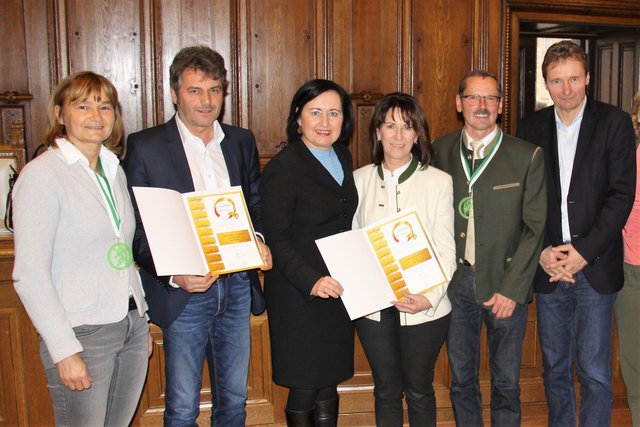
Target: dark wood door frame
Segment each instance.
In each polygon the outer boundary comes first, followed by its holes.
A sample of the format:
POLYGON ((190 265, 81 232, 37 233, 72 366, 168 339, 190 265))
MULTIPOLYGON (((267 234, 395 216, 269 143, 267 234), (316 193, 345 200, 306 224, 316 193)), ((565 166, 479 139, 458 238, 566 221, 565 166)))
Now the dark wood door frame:
POLYGON ((519 75, 520 71, 519 60, 519 43, 520 23, 524 21, 539 22, 555 22, 578 23, 640 28, 640 2, 624 0, 610 0, 606 2, 590 0, 548 0, 544 2, 525 0, 506 0, 506 8, 502 49, 503 53, 502 73, 504 80, 504 100, 502 122, 506 132, 510 133, 514 131, 518 120, 519 75))

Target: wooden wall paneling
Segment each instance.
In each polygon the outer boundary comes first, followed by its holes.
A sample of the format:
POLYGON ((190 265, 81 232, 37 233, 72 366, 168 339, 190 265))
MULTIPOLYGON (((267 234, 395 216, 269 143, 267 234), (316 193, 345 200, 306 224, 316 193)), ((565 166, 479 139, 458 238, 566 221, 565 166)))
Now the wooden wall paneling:
POLYGON ((403 60, 403 27, 410 23, 403 21, 402 9, 404 0, 383 0, 379 1, 361 0, 353 0, 352 52, 351 56, 352 70, 351 89, 352 93, 378 93, 385 94, 402 89, 401 74, 403 60))
POLYGON ((455 106, 455 98, 459 81, 472 66, 473 31, 474 25, 474 0, 461 0, 453 2, 444 0, 436 0, 428 2, 414 2, 412 14, 413 20, 413 58, 414 94, 425 108, 432 140, 462 127, 455 106))
POLYGON ((90 0, 66 0, 65 9, 67 44, 69 73, 86 70, 90 70, 103 75, 112 81, 118 92, 120 103, 122 107, 125 132, 130 133, 141 129, 143 124, 143 113, 141 81, 142 66, 141 61, 140 28, 140 2, 136 0, 90 0))
POLYGON ((259 316, 252 316, 251 321, 251 357, 249 370, 248 387, 247 416, 246 425, 254 425, 271 424, 275 422, 275 413, 282 411, 281 407, 274 406, 279 403, 274 400, 274 394, 272 388, 272 377, 270 347, 268 329, 268 319, 266 315, 259 316))
POLYGON ((618 70, 618 80, 620 83, 618 91, 619 106, 625 111, 631 112, 632 102, 634 95, 638 88, 637 79, 639 64, 637 53, 639 47, 637 42, 626 42, 620 43, 619 50, 620 66, 618 70))
MULTIPOLYGON (((235 51, 233 44, 232 26, 235 26, 233 9, 238 2, 231 0, 212 0, 208 1, 188 0, 165 1, 161 0, 151 0, 154 20, 152 24, 152 31, 155 60, 157 122, 161 123, 168 120, 174 115, 175 111, 170 95, 169 76, 169 67, 176 53, 184 47, 199 45, 206 45, 217 51, 223 56, 228 73, 226 78, 231 82, 237 81, 237 76, 235 51)), ((238 116, 236 109, 236 93, 231 93, 225 99, 222 121, 232 124, 237 124, 238 116)), ((234 88, 233 82, 228 88, 234 88)))
POLYGON ((11 275, 13 268, 13 244, 11 236, 0 236, 0 425, 12 426, 43 425, 52 425, 53 415, 44 372, 39 355, 39 339, 14 290, 11 275))
POLYGON ((22 0, 12 0, 0 3, 0 14, 5 22, 11 25, 0 25, 0 46, 4 55, 0 63, 0 101, 2 111, 0 119, 0 143, 9 144, 15 139, 12 135, 12 129, 23 129, 23 140, 30 140, 32 127, 30 109, 33 96, 30 92, 28 58, 26 54, 29 38, 28 27, 29 23, 26 19, 25 8, 22 0))
POLYGON ((372 163, 372 145, 369 136, 369 127, 377 102, 382 98, 383 94, 372 94, 367 92, 363 94, 352 94, 351 98, 354 110, 355 120, 354 132, 351 141, 351 147, 353 170, 372 163))
POLYGON ((0 307, 0 352, 0 425, 4 425, 8 426, 22 424, 26 424, 26 408, 20 403, 26 400, 23 375, 25 368, 20 359, 21 354, 19 334, 19 309, 15 307, 9 308, 0 307))
POLYGON ((591 85, 595 85, 595 94, 606 96, 598 100, 611 103, 630 113, 633 96, 639 87, 637 79, 640 66, 640 26, 635 28, 620 28, 595 39, 595 68, 600 73, 591 73, 591 85))
POLYGON ((282 141, 286 141, 285 127, 291 99, 296 90, 306 81, 316 76, 316 37, 319 30, 316 26, 318 9, 314 0, 301 1, 273 0, 266 1, 256 0, 247 0, 246 17, 247 27, 245 33, 247 40, 247 49, 248 121, 245 125, 253 131, 256 137, 260 156, 269 158, 274 156, 282 147, 282 141))
POLYGON ((24 53, 26 49, 25 25, 23 4, 22 0, 5 0, 0 3, 0 17, 1 15, 4 23, 0 27, 0 46, 2 46, 2 61, 0 61, 0 93, 9 90, 16 91, 20 93, 28 93, 29 89, 26 57, 24 53))
POLYGON ((614 89, 617 87, 617 82, 612 79, 618 76, 613 72, 615 68, 614 61, 614 47, 612 43, 607 43, 598 46, 596 52, 596 59, 598 78, 596 81, 596 91, 598 99, 603 102, 610 103, 615 105, 617 101, 617 90, 614 89))
POLYGON ((327 35, 326 58, 326 77, 334 80, 345 88, 348 92, 352 93, 353 89, 352 80, 358 76, 357 70, 354 70, 352 62, 352 52, 354 36, 353 28, 354 24, 353 2, 350 0, 334 0, 330 2, 331 8, 325 12, 329 14, 327 15, 326 19, 331 22, 331 32, 327 35))
POLYGON ((53 22, 54 12, 52 0, 23 0, 24 10, 26 47, 25 55, 27 62, 26 74, 29 80, 29 92, 33 97, 25 113, 25 137, 27 158, 31 159, 35 148, 44 142, 44 136, 47 126, 47 104, 50 92, 56 75, 55 70, 56 57, 54 48, 55 44, 55 34, 53 22))
POLYGON ((150 324, 150 332, 152 336, 153 346, 153 353, 149 361, 148 372, 146 381, 136 413, 133 425, 137 426, 142 425, 162 425, 163 412, 164 408, 164 389, 165 385, 164 380, 164 356, 162 348, 162 333, 160 328, 154 324, 150 324))

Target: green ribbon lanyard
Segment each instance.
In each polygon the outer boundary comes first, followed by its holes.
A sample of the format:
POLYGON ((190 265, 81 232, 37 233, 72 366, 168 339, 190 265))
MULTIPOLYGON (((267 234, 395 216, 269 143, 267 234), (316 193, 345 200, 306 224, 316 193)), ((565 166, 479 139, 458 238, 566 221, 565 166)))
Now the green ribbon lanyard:
MULTIPOLYGON (((493 146, 489 154, 485 157, 481 163, 478 168, 471 172, 471 167, 470 163, 466 160, 464 151, 463 146, 463 137, 461 134, 460 147, 460 156, 464 171, 466 177, 469 182, 469 194, 471 194, 471 190, 473 185, 484 171, 492 159, 501 143, 502 139, 502 132, 500 128, 498 128, 497 141, 493 146)), ((473 162, 473 159, 470 161, 473 162)))
POLYGON ((99 173, 94 171, 100 188, 106 200, 108 205, 117 230, 121 229, 120 228, 120 219, 115 206, 115 201, 107 178, 101 163, 99 156, 97 165, 98 167, 99 173), (105 184, 103 186, 103 179, 105 184))

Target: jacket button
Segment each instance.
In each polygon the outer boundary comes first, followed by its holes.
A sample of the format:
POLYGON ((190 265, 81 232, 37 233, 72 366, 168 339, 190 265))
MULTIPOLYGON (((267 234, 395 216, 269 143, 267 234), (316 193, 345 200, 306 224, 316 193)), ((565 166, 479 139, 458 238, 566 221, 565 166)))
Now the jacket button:
POLYGON ((346 212, 344 212, 343 215, 344 218, 347 218, 348 217, 348 213, 346 212))
POLYGON ((347 198, 343 198, 345 197, 341 198, 340 200, 342 203, 346 203, 347 202, 347 198))
POLYGON ((459 236, 461 237, 459 238, 464 238, 466 237, 466 233, 464 232, 460 232, 459 236))

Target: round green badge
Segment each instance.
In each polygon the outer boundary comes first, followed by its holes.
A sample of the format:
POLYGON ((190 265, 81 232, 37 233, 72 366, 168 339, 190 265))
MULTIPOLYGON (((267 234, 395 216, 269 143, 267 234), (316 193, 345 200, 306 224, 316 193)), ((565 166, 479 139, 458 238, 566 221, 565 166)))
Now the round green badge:
POLYGON ((466 219, 469 219, 473 217, 473 202, 472 197, 468 196, 459 201, 458 210, 461 216, 466 219))
POLYGON ((107 258, 109 264, 113 269, 121 271, 127 269, 131 265, 133 261, 133 257, 131 248, 126 244, 121 242, 117 242, 112 244, 108 250, 107 258))

